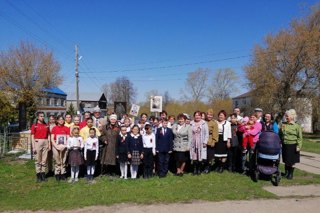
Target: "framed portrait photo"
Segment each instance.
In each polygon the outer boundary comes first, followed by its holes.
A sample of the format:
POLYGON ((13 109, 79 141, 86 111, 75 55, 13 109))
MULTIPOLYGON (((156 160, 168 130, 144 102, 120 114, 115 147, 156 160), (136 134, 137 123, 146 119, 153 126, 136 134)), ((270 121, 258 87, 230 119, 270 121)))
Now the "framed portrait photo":
POLYGON ((150 100, 150 111, 153 112, 161 112, 162 110, 162 96, 152 96, 150 100))
POLYGON ((59 135, 59 133, 56 137, 56 144, 59 145, 66 145, 67 143, 66 139, 66 135, 59 135))
POLYGON ((130 111, 130 115, 137 116, 138 116, 139 110, 140 110, 140 106, 135 104, 132 104, 131 110, 130 111))

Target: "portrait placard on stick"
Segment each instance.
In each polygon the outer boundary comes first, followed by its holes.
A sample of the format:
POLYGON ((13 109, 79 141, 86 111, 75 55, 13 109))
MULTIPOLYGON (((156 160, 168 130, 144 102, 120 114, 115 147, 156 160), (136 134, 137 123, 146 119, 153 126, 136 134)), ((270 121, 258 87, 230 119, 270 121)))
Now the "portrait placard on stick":
POLYGON ((150 103, 150 111, 153 112, 161 112, 162 110, 162 96, 151 96, 150 103))
POLYGON ((135 104, 132 104, 132 106, 129 114, 133 116, 137 117, 139 113, 140 106, 135 104))

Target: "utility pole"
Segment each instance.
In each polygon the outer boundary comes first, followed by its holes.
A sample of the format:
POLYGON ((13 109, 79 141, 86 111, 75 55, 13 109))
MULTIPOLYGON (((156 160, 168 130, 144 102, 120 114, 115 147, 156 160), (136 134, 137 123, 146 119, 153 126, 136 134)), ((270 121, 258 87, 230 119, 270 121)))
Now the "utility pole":
POLYGON ((76 85, 76 92, 77 108, 76 106, 77 110, 77 114, 79 115, 80 114, 80 110, 79 95, 79 71, 78 69, 79 65, 78 61, 79 62, 78 45, 75 45, 75 69, 76 85))

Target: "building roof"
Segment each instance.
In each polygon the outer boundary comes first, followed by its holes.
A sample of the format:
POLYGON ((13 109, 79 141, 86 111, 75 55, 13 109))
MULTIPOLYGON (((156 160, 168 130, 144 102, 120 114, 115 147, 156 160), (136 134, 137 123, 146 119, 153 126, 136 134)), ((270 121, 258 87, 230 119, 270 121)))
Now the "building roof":
POLYGON ((67 94, 63 91, 60 89, 56 87, 52 88, 47 88, 43 89, 44 92, 56 94, 67 96, 67 94))
MULTIPOLYGON (((79 100, 82 101, 99 101, 102 95, 103 95, 102 91, 101 93, 81 93, 83 92, 79 93, 79 100)), ((67 100, 68 101, 76 101, 76 93, 74 92, 70 92, 72 93, 68 93, 67 100)))
POLYGON ((252 95, 252 91, 248 91, 250 92, 247 92, 238 96, 231 98, 233 99, 244 98, 253 96, 252 95))

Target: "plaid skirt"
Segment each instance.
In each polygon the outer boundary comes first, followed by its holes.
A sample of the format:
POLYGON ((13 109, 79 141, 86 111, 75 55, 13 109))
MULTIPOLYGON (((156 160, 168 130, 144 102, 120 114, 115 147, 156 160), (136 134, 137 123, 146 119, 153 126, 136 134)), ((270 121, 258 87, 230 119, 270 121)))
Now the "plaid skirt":
POLYGON ((132 151, 131 164, 134 165, 140 165, 141 159, 140 160, 140 155, 139 151, 132 151))
POLYGON ((83 158, 81 154, 80 150, 76 149, 75 150, 71 150, 69 153, 68 160, 69 165, 72 166, 78 166, 83 164, 84 163, 83 158))

